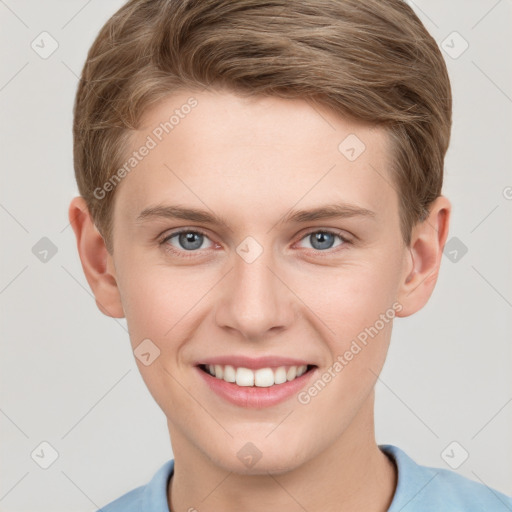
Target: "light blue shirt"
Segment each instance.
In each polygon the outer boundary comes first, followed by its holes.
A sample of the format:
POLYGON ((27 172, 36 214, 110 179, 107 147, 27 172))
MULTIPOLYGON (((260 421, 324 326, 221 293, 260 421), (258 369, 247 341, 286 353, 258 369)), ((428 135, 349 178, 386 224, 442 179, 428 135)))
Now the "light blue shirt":
MULTIPOLYGON (((395 461, 398 471, 397 487, 388 512, 512 512, 512 498, 491 488, 446 469, 436 468, 419 465, 398 447, 391 445, 379 445, 380 449, 395 461)), ((135 488, 102 508, 97 512, 169 512, 167 500, 167 487, 174 468, 174 459, 170 459, 158 470, 148 484, 135 488)))

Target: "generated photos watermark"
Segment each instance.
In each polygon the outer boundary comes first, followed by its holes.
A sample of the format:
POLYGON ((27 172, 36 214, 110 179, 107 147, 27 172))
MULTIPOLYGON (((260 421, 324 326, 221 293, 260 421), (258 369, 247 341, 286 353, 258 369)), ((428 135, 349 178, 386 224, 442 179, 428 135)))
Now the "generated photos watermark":
POLYGON ((380 314, 378 319, 370 326, 361 331, 351 342, 350 347, 342 354, 338 355, 334 363, 306 390, 301 391, 297 396, 299 403, 306 405, 324 389, 328 383, 330 383, 368 344, 369 338, 373 339, 382 331, 387 324, 395 318, 396 313, 402 311, 403 307, 401 303, 395 302, 390 309, 389 307, 385 312, 380 314))
POLYGON ((108 192, 110 192, 143 160, 164 138, 168 134, 197 106, 198 102, 196 98, 190 97, 187 101, 174 111, 168 120, 162 122, 152 130, 151 134, 147 136, 145 143, 141 145, 138 149, 132 152, 132 154, 124 163, 102 186, 95 189, 93 194, 96 199, 101 200, 105 198, 108 192))

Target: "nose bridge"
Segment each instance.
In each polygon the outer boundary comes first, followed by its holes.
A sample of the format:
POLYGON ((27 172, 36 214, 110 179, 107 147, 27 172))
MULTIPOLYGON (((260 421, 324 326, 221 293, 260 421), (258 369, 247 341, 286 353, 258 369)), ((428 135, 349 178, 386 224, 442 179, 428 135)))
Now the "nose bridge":
POLYGON ((292 318, 292 314, 289 294, 286 287, 275 275, 273 252, 270 248, 264 248, 250 236, 237 246, 237 252, 234 257, 233 268, 229 275, 229 280, 223 288, 223 297, 217 310, 217 321, 221 327, 230 327, 236 329, 246 338, 259 338, 271 329, 288 325, 292 318))

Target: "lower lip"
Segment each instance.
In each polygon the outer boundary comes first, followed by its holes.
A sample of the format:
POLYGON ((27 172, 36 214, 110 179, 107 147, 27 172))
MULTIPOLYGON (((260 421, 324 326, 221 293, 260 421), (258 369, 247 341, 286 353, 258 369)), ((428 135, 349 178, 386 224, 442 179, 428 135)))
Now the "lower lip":
POLYGON ((317 368, 313 368, 294 380, 281 384, 267 387, 245 386, 239 386, 214 377, 200 368, 196 366, 196 369, 212 391, 229 402, 240 407, 251 408, 261 408, 270 407, 286 400, 300 391, 316 372, 317 368))

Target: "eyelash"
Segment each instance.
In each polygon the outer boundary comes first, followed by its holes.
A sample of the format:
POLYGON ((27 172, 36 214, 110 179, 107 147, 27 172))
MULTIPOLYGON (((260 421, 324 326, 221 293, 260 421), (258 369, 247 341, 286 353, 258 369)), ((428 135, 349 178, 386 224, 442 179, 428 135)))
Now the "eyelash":
MULTIPOLYGON (((206 232, 196 228, 192 229, 184 228, 165 235, 166 236, 158 242, 160 246, 164 246, 165 251, 183 258, 195 257, 200 250, 191 251, 179 250, 175 249, 174 247, 167 243, 170 239, 182 233, 189 233, 200 234, 208 238, 210 238, 206 232), (184 253, 191 253, 189 254, 182 254, 184 253)), ((309 251, 313 251, 322 257, 326 255, 321 253, 331 254, 339 250, 343 250, 342 247, 346 245, 352 245, 353 242, 339 233, 335 231, 327 229, 313 229, 302 236, 299 240, 299 242, 314 233, 320 233, 329 234, 338 237, 343 243, 339 246, 333 249, 327 249, 323 251, 321 250, 309 249, 309 251)))

